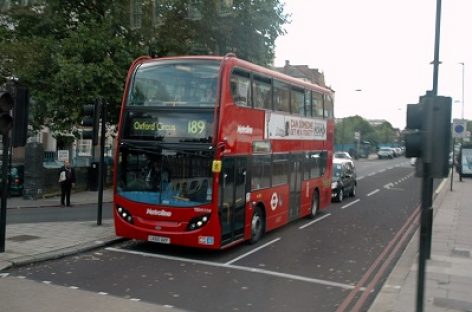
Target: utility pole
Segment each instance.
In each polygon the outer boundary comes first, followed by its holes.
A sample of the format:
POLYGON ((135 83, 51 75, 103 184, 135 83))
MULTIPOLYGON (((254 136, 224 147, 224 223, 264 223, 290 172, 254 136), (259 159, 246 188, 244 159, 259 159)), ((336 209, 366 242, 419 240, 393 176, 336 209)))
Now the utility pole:
POLYGON ((104 153, 105 144, 106 124, 106 107, 107 107, 106 103, 100 99, 101 111, 101 128, 100 149, 100 153, 99 172, 98 179, 99 177, 98 192, 98 198, 97 221, 97 225, 102 225, 102 218, 103 196, 103 191, 105 174, 104 153))

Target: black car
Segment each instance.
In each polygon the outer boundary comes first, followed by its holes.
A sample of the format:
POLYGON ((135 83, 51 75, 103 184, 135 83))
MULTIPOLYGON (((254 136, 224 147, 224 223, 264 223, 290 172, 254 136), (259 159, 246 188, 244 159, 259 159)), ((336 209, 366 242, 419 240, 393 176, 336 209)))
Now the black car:
POLYGON ((353 161, 344 159, 333 159, 332 184, 331 182, 332 194, 332 200, 340 202, 344 199, 345 196, 356 196, 356 189, 357 185, 355 167, 353 161))
MULTIPOLYGON (((24 179, 24 165, 12 164, 8 172, 8 195, 13 196, 21 196, 23 193, 24 184, 23 186, 24 179)), ((3 187, 2 182, 2 177, 0 173, 0 187, 3 187)))

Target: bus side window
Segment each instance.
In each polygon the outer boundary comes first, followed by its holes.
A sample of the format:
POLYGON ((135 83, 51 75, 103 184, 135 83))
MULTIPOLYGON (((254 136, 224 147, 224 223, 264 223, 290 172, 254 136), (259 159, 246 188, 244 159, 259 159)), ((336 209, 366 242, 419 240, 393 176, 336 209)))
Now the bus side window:
POLYGON ((289 85, 278 81, 274 81, 274 109, 277 111, 281 111, 285 112, 290 113, 290 92, 289 85))
POLYGON ((250 77, 250 73, 237 69, 233 71, 230 79, 231 91, 234 103, 240 106, 251 106, 251 90, 250 77))
POLYGON ((304 103, 304 91, 301 89, 296 88, 292 88, 291 93, 291 113, 295 115, 297 115, 304 116, 305 112, 304 103))
POLYGON ((333 101, 331 95, 328 94, 324 96, 324 117, 327 118, 332 118, 334 117, 333 108, 333 101))
POLYGON ((327 167, 327 160, 328 158, 327 151, 322 151, 320 154, 319 169, 320 167, 320 175, 324 175, 325 171, 327 167))
POLYGON ((309 117, 313 117, 314 116, 312 108, 311 97, 311 92, 307 90, 305 90, 305 100, 304 98, 305 104, 305 116, 309 117))
POLYGON ((256 76, 254 76, 253 83, 253 97, 254 107, 257 108, 267 109, 271 109, 271 82, 269 78, 265 78, 256 76))
POLYGON ((310 176, 312 178, 317 178, 321 176, 320 163, 320 153, 315 153, 317 152, 313 153, 310 153, 310 162, 309 160, 310 176))
POLYGON ((251 188, 254 190, 270 187, 271 183, 271 176, 270 178, 271 170, 271 155, 255 155, 252 159, 252 171, 251 188))
POLYGON ((313 115, 311 116, 318 117, 323 117, 323 101, 322 94, 316 92, 312 92, 312 101, 313 115))

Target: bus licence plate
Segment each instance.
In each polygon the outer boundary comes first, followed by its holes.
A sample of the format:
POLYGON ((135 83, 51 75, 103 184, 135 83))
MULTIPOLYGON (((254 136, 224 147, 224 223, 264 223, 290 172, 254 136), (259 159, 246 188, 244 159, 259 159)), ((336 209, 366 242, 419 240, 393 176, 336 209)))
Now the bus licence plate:
POLYGON ((148 235, 148 241, 160 243, 165 244, 170 244, 170 238, 168 237, 158 236, 152 235, 148 235))

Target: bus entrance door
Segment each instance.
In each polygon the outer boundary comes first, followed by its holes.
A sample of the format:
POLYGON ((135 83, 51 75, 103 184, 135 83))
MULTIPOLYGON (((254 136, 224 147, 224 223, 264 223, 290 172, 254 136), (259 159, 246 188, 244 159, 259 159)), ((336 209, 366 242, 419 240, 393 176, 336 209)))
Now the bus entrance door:
POLYGON ((291 158, 289 170, 290 174, 289 175, 290 195, 289 210, 289 220, 293 220, 298 218, 300 209, 301 188, 302 178, 303 173, 302 170, 302 161, 299 155, 291 155, 291 158))
POLYGON ((219 214, 222 232, 222 244, 226 244, 235 240, 243 238, 244 234, 245 208, 245 202, 247 167, 247 158, 237 157, 231 157, 223 158, 222 165, 222 169, 220 179, 220 189, 219 214))

